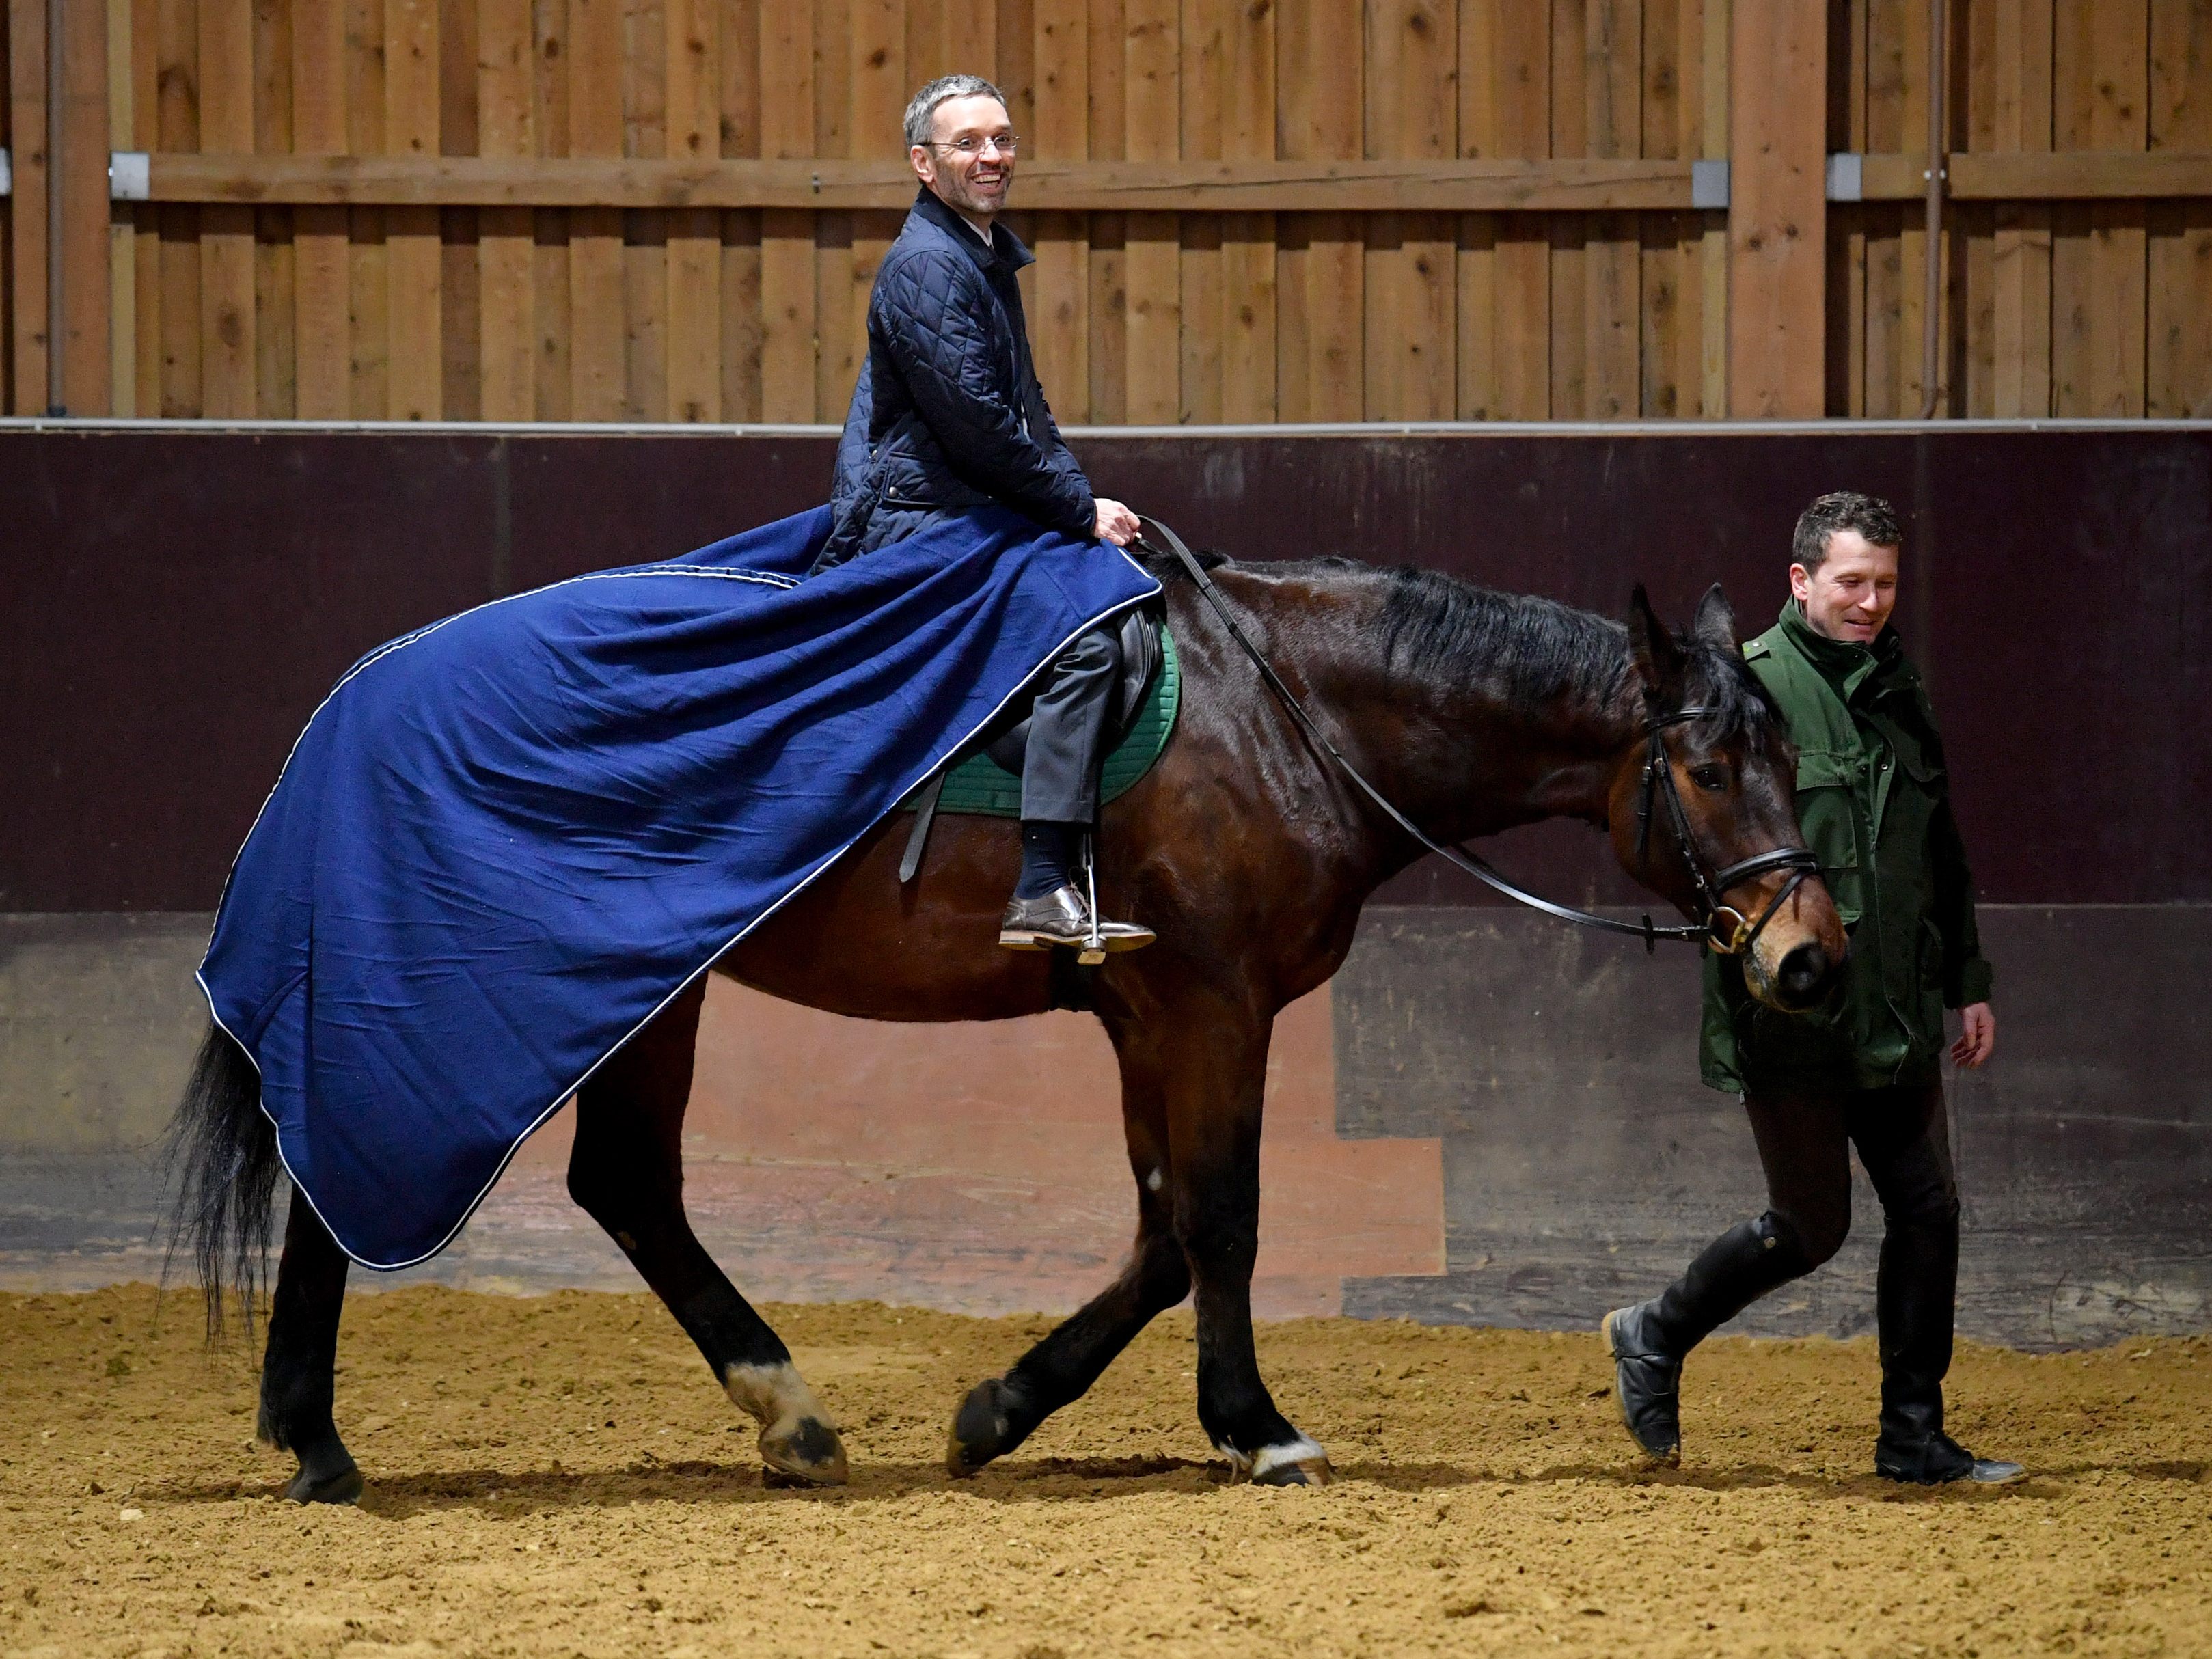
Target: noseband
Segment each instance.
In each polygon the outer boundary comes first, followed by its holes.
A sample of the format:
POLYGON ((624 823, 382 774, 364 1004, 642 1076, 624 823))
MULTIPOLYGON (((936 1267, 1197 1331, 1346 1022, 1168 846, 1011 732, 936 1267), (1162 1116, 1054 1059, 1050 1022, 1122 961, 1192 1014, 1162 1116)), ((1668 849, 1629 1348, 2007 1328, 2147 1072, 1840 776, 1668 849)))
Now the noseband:
MULTIPOLYGON (((1646 858, 1654 799, 1662 790, 1676 837, 1695 885, 1701 919, 1695 925, 1657 927, 1647 913, 1638 925, 1561 905, 1520 888, 1473 851, 1441 845, 1416 826, 1361 774, 1331 741, 1243 629, 1204 567, 1172 530, 1154 518, 1139 518, 1146 532, 1156 533, 1188 574, 1308 739, 1338 766, 1395 823, 1424 848, 1516 902, 1576 925, 1643 938, 1650 952, 1661 939, 1700 943, 1725 956, 1747 953, 1784 902, 1819 868, 1816 854, 1806 848, 1778 848, 1713 871, 1704 860, 1675 783, 1663 737, 1666 727, 1707 717, 1712 711, 1697 706, 1650 716, 1645 722, 1646 751, 1638 811, 1638 855, 1646 858), (1778 868, 1793 872, 1754 921, 1724 902, 1729 892, 1755 877, 1778 868)), ((1135 545, 1157 552, 1158 545, 1141 537, 1135 545)))
POLYGON ((1817 856, 1806 848, 1777 848, 1713 871, 1702 854, 1675 781, 1663 735, 1668 727, 1709 717, 1714 711, 1700 707, 1687 707, 1650 717, 1645 721, 1646 756, 1641 778, 1637 848, 1639 859, 1647 859, 1655 796, 1665 799, 1675 836, 1696 890, 1701 915, 1698 932, 1719 955, 1746 955, 1783 904, 1819 866, 1817 856), (1726 902, 1727 894, 1748 881, 1775 869, 1791 872, 1754 920, 1726 902))

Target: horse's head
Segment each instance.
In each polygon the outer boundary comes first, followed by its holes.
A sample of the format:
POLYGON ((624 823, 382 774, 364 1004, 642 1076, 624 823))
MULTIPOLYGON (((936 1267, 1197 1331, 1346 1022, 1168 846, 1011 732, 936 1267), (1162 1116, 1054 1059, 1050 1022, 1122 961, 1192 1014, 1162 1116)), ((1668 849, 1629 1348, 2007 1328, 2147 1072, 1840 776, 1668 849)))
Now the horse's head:
POLYGON ((1747 987, 1762 1001, 1790 1012, 1809 1009, 1826 995, 1849 947, 1840 919, 1803 841, 1793 800, 1796 755, 1777 711, 1743 661, 1729 605, 1717 584, 1706 593, 1687 635, 1676 636, 1657 619, 1641 586, 1634 591, 1627 627, 1643 706, 1636 744, 1624 755, 1609 793, 1609 828, 1617 855, 1627 872, 1710 927, 1716 949, 1742 955, 1747 987))

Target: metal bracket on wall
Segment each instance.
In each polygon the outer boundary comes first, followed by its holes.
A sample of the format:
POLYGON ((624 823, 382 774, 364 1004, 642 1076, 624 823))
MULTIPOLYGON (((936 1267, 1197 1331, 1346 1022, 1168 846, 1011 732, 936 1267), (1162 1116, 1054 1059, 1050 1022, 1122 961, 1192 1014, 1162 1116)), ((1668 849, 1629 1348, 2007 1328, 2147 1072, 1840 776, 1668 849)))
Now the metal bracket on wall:
POLYGON ((150 163, 149 153, 142 152, 111 152, 109 175, 111 201, 145 201, 150 198, 150 163))
POLYGON ((1832 202, 1856 203, 1863 200, 1863 153, 1847 152, 1831 154, 1826 160, 1826 198, 1832 202))
POLYGON ((1730 171, 1729 160, 1724 159, 1698 159, 1692 161, 1692 205, 1694 210, 1727 210, 1730 204, 1730 171))

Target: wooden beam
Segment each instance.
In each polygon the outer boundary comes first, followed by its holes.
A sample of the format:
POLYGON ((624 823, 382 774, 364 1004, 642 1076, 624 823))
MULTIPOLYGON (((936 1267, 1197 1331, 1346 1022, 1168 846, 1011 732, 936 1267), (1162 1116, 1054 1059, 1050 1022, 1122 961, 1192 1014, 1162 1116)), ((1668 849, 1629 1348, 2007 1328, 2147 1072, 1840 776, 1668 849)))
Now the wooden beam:
MULTIPOLYGON (((2212 151, 2158 150, 2143 152, 2108 151, 1956 153, 1948 157, 1947 194, 1954 200, 2023 201, 2148 199, 2212 197, 2212 151)), ((1925 194, 1924 156, 1909 154, 1869 155, 1863 159, 1863 198, 1867 200, 1919 200, 1925 194)))
MULTIPOLYGON (((301 419, 340 419, 350 413, 350 255, 347 216, 342 208, 310 209, 294 216, 295 382, 295 410, 301 419)), ((347 51, 344 18, 337 7, 324 5, 296 9, 292 39, 293 144, 301 153, 343 154, 349 146, 347 51)), ((512 417, 503 407, 496 417, 512 417)))
MULTIPOLYGON (((254 283, 255 217, 249 208, 226 204, 201 215, 199 245, 202 415, 221 417, 249 417, 257 412, 257 307, 254 283)), ((249 7, 210 5, 198 9, 198 132, 203 146, 231 153, 253 145, 253 14, 249 7)))
MULTIPOLYGON (((443 417, 444 299, 441 223, 434 208, 416 205, 388 216, 386 243, 390 286, 387 392, 392 419, 434 419, 443 417)), ((405 158, 436 158, 441 151, 441 81, 440 16, 434 0, 386 0, 385 28, 386 140, 387 149, 405 158)))
POLYGON ((58 182, 63 197, 62 264, 65 338, 62 341, 66 401, 71 415, 111 414, 113 374, 108 337, 111 319, 108 174, 109 134, 108 21, 105 0, 63 0, 62 173, 58 182))
MULTIPOLYGON (((150 161, 150 199, 160 202, 392 205, 657 208, 902 209, 912 203, 912 174, 902 161, 373 155, 204 154, 155 154, 150 161)), ((1686 210, 1690 204, 1690 163, 1672 160, 1412 161, 1031 161, 1021 168, 1016 205, 1026 211, 1606 211, 1686 210)))
MULTIPOLYGON (((805 216, 787 211, 769 211, 761 222, 761 417, 773 422, 816 420, 815 388, 817 317, 813 224, 805 216)), ((759 18, 759 83, 776 92, 760 105, 759 154, 772 160, 805 157, 814 148, 817 110, 814 10, 809 5, 789 3, 764 8, 759 18)))
MULTIPOLYGON (((577 204, 568 226, 570 419, 617 420, 626 417, 625 297, 623 274, 623 223, 616 203, 577 204)), ((597 158, 585 165, 620 167, 625 146, 624 21, 629 9, 614 0, 572 0, 568 9, 568 149, 571 156, 597 158)), ((503 165, 530 167, 527 160, 503 165)))
MULTIPOLYGON (((114 209, 104 199, 99 203, 98 217, 107 228, 109 258, 108 286, 109 312, 107 335, 110 350, 108 413, 127 417, 137 413, 137 210, 127 205, 114 209)), ((108 100, 106 142, 112 150, 136 151, 138 148, 134 106, 134 52, 131 37, 132 0, 106 0, 107 96, 108 100)), ((94 179, 97 193, 106 197, 106 179, 94 179)))
POLYGON ((1741 418, 1818 418, 1823 414, 1825 362, 1826 31, 1805 26, 1802 0, 1734 0, 1730 57, 1735 70, 1730 110, 1731 202, 1729 216, 1729 413, 1741 418))
MULTIPOLYGON (((722 364, 721 241, 719 217, 712 210, 689 210, 671 221, 666 249, 668 336, 666 358, 667 402, 672 418, 690 422, 720 420, 722 364)), ((671 0, 666 9, 666 154, 676 159, 714 159, 721 153, 718 9, 709 0, 671 0)))
POLYGON ((5 319, 12 337, 13 373, 8 413, 20 416, 45 414, 49 407, 48 216, 46 9, 44 0, 11 0, 8 9, 10 118, 13 143, 11 317, 5 319))
MULTIPOLYGON (((1992 239, 1993 307, 1992 414, 2002 417, 2042 416, 2050 414, 2051 380, 2052 210, 2045 205, 2015 202, 1996 208, 1992 239)), ((2048 154, 2052 143, 2054 27, 2051 0, 2013 0, 2011 13, 1994 33, 1993 150, 2009 154, 2048 154)))
MULTIPOLYGON (((1285 421, 1332 421, 1364 419, 1364 231, 1346 212, 1295 220, 1278 245, 1278 414, 1285 421)), ((1364 124, 1362 8, 1337 0, 1279 0, 1277 10, 1278 155, 1298 167, 1323 171, 1360 166, 1364 124)), ((1437 161, 1409 164, 1432 168, 1437 161)))

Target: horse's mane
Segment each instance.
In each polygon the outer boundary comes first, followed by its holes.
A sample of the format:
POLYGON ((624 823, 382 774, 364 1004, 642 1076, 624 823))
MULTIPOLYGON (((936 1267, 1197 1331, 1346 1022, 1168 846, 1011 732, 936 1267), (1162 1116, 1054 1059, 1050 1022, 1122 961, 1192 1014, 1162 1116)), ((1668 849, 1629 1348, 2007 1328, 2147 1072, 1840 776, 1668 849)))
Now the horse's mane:
MULTIPOLYGON (((1516 711, 1533 713, 1568 698, 1596 708, 1615 707, 1629 695, 1635 672, 1624 623, 1544 598, 1499 592, 1446 574, 1408 566, 1382 568, 1338 555, 1318 559, 1266 563, 1268 573, 1302 573, 1385 585, 1378 630, 1388 671, 1423 678, 1481 680, 1494 685, 1516 711)), ((1744 733, 1757 746, 1778 718, 1764 689, 1736 651, 1724 651, 1693 635, 1678 634, 1675 640, 1690 661, 1689 700, 1713 712, 1699 726, 1715 742, 1744 733)), ((1209 549, 1197 556, 1208 570, 1235 562, 1209 549)), ((1161 575, 1183 574, 1181 566, 1170 559, 1152 567, 1161 575)))
MULTIPOLYGON (((1382 604, 1382 632, 1388 665, 1413 673, 1484 678, 1498 686, 1510 706, 1528 713, 1570 697, 1601 708, 1616 706, 1627 696, 1635 675, 1626 627, 1622 623, 1543 598, 1498 592, 1433 570, 1400 567, 1373 573, 1389 585, 1382 604)), ((1688 659, 1687 701, 1711 711, 1699 725, 1711 742, 1743 734, 1757 744, 1777 719, 1767 695, 1737 650, 1724 650, 1692 634, 1677 634, 1674 639, 1688 659)))

